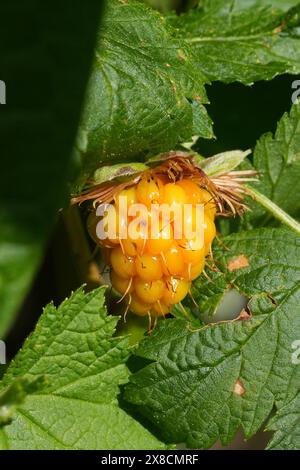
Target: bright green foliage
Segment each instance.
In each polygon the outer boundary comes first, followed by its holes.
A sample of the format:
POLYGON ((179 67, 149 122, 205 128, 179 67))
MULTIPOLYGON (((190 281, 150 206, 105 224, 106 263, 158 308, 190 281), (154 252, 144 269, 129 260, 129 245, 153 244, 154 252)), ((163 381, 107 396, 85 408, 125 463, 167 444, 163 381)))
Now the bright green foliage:
MULTIPOLYGON (((271 296, 275 301, 279 301, 284 294, 295 287, 300 281, 300 262, 299 253, 300 241, 298 236, 287 230, 275 229, 257 229, 246 232, 236 233, 222 239, 226 249, 216 242, 214 246, 214 259, 218 270, 207 269, 210 279, 200 276, 193 284, 192 293, 201 313, 208 313, 212 315, 225 292, 232 287, 236 287, 241 293, 249 297, 258 295, 264 297, 271 296), (241 266, 249 265, 240 269, 234 269, 234 263, 240 260, 241 266)), ((193 303, 187 299, 188 304, 192 307, 193 303)))
MULTIPOLYGON (((300 178, 300 105, 296 104, 292 106, 290 113, 286 113, 279 122, 274 136, 270 133, 263 135, 258 142, 255 148, 253 162, 255 169, 260 172, 259 182, 254 187, 294 217, 299 219, 300 213, 300 198, 297 190, 300 178)), ((248 220, 255 225, 267 223, 270 218, 261 207, 255 205, 255 210, 246 215, 248 220)))
POLYGON ((26 397, 24 404, 19 404, 13 415, 13 421, 0 431, 0 447, 11 449, 113 449, 164 448, 162 444, 136 421, 118 406, 119 385, 126 383, 128 379, 128 373, 125 362, 129 354, 127 339, 113 337, 118 318, 106 315, 104 304, 105 288, 101 288, 85 295, 82 289, 78 290, 57 309, 51 304, 46 307, 34 332, 27 340, 17 356, 11 363, 1 383, 2 387, 13 387, 17 380, 34 381, 44 375, 46 379, 45 387, 26 397))
MULTIPOLYGON (((269 415, 274 405, 279 408, 297 392, 300 378, 300 366, 292 363, 293 343, 300 338, 299 308, 300 296, 300 240, 292 232, 276 229, 266 229, 232 235, 224 240, 227 250, 216 249, 216 263, 223 273, 224 287, 232 285, 251 298, 249 306, 252 318, 220 323, 195 330, 179 320, 169 320, 162 324, 151 338, 142 343, 136 354, 140 357, 153 361, 134 374, 126 390, 126 399, 137 405, 139 410, 161 430, 166 441, 185 442, 191 447, 209 448, 219 437, 223 444, 230 442, 239 427, 243 428, 247 439, 257 432, 269 415), (242 254, 250 265, 239 268, 236 261, 242 254)), ((195 284, 193 291, 195 297, 197 293, 197 285, 201 285, 201 277, 195 284)))
MULTIPOLYGON (((299 8, 287 13, 267 5, 272 2, 249 2, 249 9, 246 2, 237 2, 230 0, 202 0, 199 9, 189 11, 179 17, 170 17, 171 24, 178 28, 177 33, 178 37, 185 37, 187 43, 192 45, 197 67, 212 80, 219 80, 227 83, 237 81, 247 84, 260 80, 273 79, 277 74, 288 73, 296 74, 300 72, 300 61, 299 32, 297 28, 299 24, 299 8)), ((281 8, 287 8, 283 1, 281 8)))
POLYGON ((286 10, 290 8, 299 4, 299 0, 235 0, 234 5, 234 9, 236 10, 248 8, 254 6, 270 6, 275 7, 281 10, 286 10))
POLYGON ((17 406, 23 403, 27 395, 39 390, 42 386, 44 382, 44 378, 41 376, 31 381, 27 379, 23 378, 17 379, 10 385, 6 388, 0 392, 0 431, 2 426, 10 423, 13 418, 17 406))
POLYGON ((194 66, 191 60, 191 50, 184 40, 174 38, 173 31, 167 24, 164 17, 142 3, 131 0, 125 2, 118 0, 111 0, 108 5, 96 47, 94 63, 88 88, 86 102, 79 134, 78 147, 83 156, 83 173, 88 175, 100 162, 129 160, 148 151, 152 153, 172 149, 177 144, 188 140, 195 134, 208 138, 213 136, 210 121, 203 106, 207 101, 204 85, 207 80, 204 74, 194 66))
POLYGON ((300 426, 300 395, 298 392, 297 396, 278 411, 273 419, 272 418, 268 425, 268 430, 275 431, 274 436, 268 446, 268 449, 283 450, 299 450, 300 446, 300 434, 299 430, 300 426))

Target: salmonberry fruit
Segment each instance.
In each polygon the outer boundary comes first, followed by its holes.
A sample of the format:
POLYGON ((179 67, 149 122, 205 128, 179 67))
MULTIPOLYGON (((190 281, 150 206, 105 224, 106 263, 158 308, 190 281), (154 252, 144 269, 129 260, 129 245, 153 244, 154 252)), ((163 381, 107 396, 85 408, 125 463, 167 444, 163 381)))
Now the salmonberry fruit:
POLYGON ((176 210, 177 206, 181 211, 183 205, 187 203, 188 197, 184 189, 177 184, 173 183, 169 183, 165 185, 164 190, 164 198, 163 202, 168 205, 171 207, 169 208, 176 210))
POLYGON ((162 270, 162 266, 160 258, 147 253, 144 254, 136 258, 136 271, 138 276, 142 279, 146 281, 153 281, 159 279, 161 279, 163 274, 162 270))
POLYGON ((122 251, 123 250, 119 247, 113 249, 110 257, 112 269, 116 272, 116 274, 123 278, 128 279, 132 278, 136 273, 136 269, 135 262, 134 258, 126 256, 122 251))
POLYGON ((184 260, 182 255, 182 251, 175 242, 174 242, 172 246, 165 252, 164 253, 162 257, 162 266, 164 274, 168 276, 172 275, 177 276, 175 275, 180 275, 184 269, 185 265, 184 260))
POLYGON ((115 203, 117 208, 121 207, 120 206, 120 202, 122 201, 122 197, 124 202, 125 200, 127 204, 129 207, 129 205, 137 203, 137 192, 135 187, 130 187, 130 188, 120 191, 115 197, 115 203))
POLYGON ((144 316, 150 313, 151 305, 140 300, 135 293, 129 295, 129 299, 128 302, 130 310, 134 313, 140 316, 144 316))
POLYGON ((110 278, 112 286, 120 293, 122 294, 129 293, 133 291, 133 285, 132 278, 128 279, 121 277, 112 269, 110 273, 110 278))
POLYGON ((101 217, 96 216, 94 211, 89 214, 87 224, 90 235, 101 247, 105 247, 105 260, 111 267, 110 277, 112 286, 127 301, 127 309, 140 316, 160 317, 170 313, 173 305, 182 301, 189 292, 192 283, 204 270, 206 256, 216 235, 215 223, 216 205, 211 194, 187 177, 176 182, 167 176, 157 176, 155 172, 146 171, 135 184, 115 193, 112 206, 107 209, 101 217), (134 231, 130 230, 134 221, 135 204, 143 205, 144 209, 138 225, 134 226, 134 231), (97 223, 102 221, 109 238, 101 241, 97 240, 97 223), (165 213, 159 211, 162 205, 169 210, 169 217, 165 217, 165 213), (110 224, 115 227, 115 237, 112 236, 110 224), (123 213, 123 202, 128 206, 128 211, 123 213), (113 221, 113 215, 118 217, 117 222, 113 221), (184 211, 187 204, 190 209, 184 211), (125 229, 127 234, 123 236, 125 229))
POLYGON ((136 293, 140 300, 146 303, 154 303, 162 297, 165 289, 165 285, 162 279, 159 279, 155 281, 144 281, 140 278, 136 278, 134 282, 134 288, 136 293))
POLYGON ((159 204, 162 202, 163 192, 164 186, 162 180, 158 178, 154 178, 151 174, 147 174, 143 176, 137 186, 137 195, 138 201, 148 207, 152 204, 159 204))
POLYGON ((163 300, 167 305, 179 303, 186 296, 189 291, 190 287, 190 283, 187 279, 171 277, 166 279, 166 289, 163 296, 163 300))
POLYGON ((155 224, 150 225, 150 229, 149 238, 146 247, 148 252, 154 255, 157 255, 168 250, 173 243, 174 238, 173 237, 173 229, 169 221, 160 220, 154 225, 155 224))

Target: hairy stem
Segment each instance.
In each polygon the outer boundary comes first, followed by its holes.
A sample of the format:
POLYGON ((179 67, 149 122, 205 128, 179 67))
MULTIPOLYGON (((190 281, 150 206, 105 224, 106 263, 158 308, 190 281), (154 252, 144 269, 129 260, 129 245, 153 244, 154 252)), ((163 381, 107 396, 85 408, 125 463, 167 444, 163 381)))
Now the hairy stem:
POLYGON ((250 196, 257 202, 270 212, 273 216, 288 227, 296 232, 300 235, 300 224, 293 218, 273 202, 268 198, 264 195, 252 187, 247 186, 247 191, 250 196))

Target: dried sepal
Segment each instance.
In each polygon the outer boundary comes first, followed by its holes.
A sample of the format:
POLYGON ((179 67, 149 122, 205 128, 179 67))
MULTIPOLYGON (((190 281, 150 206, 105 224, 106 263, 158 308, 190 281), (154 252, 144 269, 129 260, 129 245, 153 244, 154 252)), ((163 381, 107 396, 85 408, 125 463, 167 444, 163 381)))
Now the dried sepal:
POLYGON ((245 183, 256 181, 257 172, 251 170, 239 171, 232 171, 211 177, 208 177, 195 161, 193 153, 173 151, 160 155, 160 165, 148 169, 136 174, 133 178, 122 183, 111 181, 87 189, 78 196, 72 198, 72 204, 80 204, 86 201, 93 201, 94 208, 100 204, 112 202, 117 194, 124 189, 128 188, 137 184, 141 178, 148 175, 160 177, 171 182, 175 182, 185 178, 190 179, 206 190, 210 193, 218 209, 218 214, 224 216, 237 215, 241 215, 247 208, 244 198, 248 193, 245 183))

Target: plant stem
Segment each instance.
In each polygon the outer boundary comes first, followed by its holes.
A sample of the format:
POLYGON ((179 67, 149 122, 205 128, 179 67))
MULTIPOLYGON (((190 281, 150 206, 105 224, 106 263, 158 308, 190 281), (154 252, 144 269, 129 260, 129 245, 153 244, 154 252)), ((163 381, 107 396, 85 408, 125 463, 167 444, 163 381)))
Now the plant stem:
POLYGON ((269 32, 267 33, 261 33, 245 36, 209 36, 195 37, 191 37, 185 38, 185 41, 189 43, 211 42, 229 42, 248 41, 252 39, 258 39, 262 38, 266 36, 274 36, 277 34, 273 32, 269 32))
POLYGON ((248 194, 257 202, 270 212, 274 217, 294 231, 300 235, 300 224, 293 218, 273 202, 268 198, 264 195, 252 187, 247 186, 248 194))

